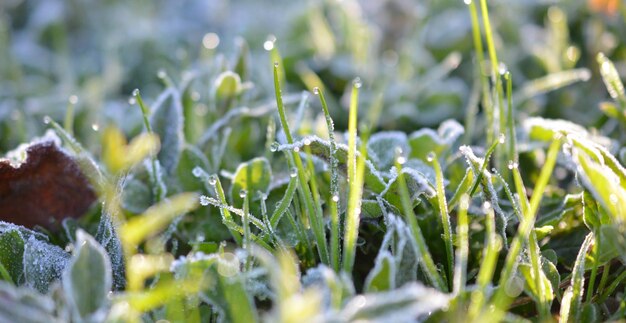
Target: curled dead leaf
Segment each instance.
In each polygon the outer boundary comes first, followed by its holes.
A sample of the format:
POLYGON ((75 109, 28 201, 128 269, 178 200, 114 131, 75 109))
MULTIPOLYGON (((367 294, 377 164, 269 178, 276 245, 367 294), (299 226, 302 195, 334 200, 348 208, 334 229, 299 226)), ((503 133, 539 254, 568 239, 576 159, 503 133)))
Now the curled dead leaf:
POLYGON ((84 214, 96 199, 96 194, 75 160, 61 149, 53 140, 36 142, 26 148, 26 159, 17 165, 6 159, 0 159, 0 220, 10 222, 32 228, 37 225, 50 229, 56 229, 62 220, 67 217, 78 218, 84 214))

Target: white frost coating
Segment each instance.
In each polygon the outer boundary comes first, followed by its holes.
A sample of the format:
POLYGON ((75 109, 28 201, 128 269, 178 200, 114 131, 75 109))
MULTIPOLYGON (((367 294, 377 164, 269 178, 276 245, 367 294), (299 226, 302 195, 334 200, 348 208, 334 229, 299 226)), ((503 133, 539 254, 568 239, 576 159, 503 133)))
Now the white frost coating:
MULTIPOLYGON (((408 177, 405 177, 406 183, 410 193, 412 193, 411 199, 417 198, 420 194, 424 194, 428 197, 435 196, 436 192, 433 186, 425 175, 419 171, 411 168, 406 168, 402 167, 402 172, 405 176, 408 175, 408 177), (414 181, 409 181, 408 179, 412 179, 414 181)), ((390 179, 385 188, 380 195, 383 196, 388 193, 391 188, 396 181, 398 176, 395 166, 391 171, 391 175, 390 179)))
POLYGON ((369 157, 372 159, 381 171, 388 171, 391 166, 393 166, 396 155, 396 149, 400 148, 402 152, 401 156, 406 158, 410 155, 411 149, 409 145, 407 136, 404 132, 396 131, 386 131, 384 132, 379 132, 372 135, 369 139, 367 145, 369 157))
POLYGON ((0 158, 0 162, 4 161, 8 161, 12 167, 17 168, 27 159, 27 152, 28 148, 34 145, 42 143, 48 143, 57 147, 60 151, 69 156, 71 155, 62 148, 62 143, 61 139, 57 136, 55 131, 51 129, 48 129, 43 136, 35 138, 31 142, 18 145, 16 148, 8 152, 4 158, 0 158))
POLYGON ((63 271, 70 258, 70 255, 57 246, 39 240, 31 236, 25 241, 23 262, 25 279, 27 285, 38 290, 43 293, 47 292, 49 285, 54 281, 60 278, 63 271))
POLYGON ((439 127, 437 131, 429 128, 423 128, 412 133, 409 137, 409 142, 413 139, 425 136, 429 137, 436 143, 440 145, 451 145, 457 139, 464 134, 464 127, 459 123, 455 120, 450 119, 443 122, 439 127))
POLYGON ((380 293, 374 293, 359 295, 351 299, 337 315, 336 320, 346 322, 358 319, 370 322, 400 322, 409 317, 419 317, 424 316, 436 310, 446 307, 451 297, 431 288, 427 288, 420 283, 415 282, 407 284, 400 288, 392 291, 380 293))
POLYGON ((583 127, 570 121, 558 119, 548 119, 537 117, 533 117, 525 120, 522 124, 525 131, 529 137, 542 135, 537 132, 543 132, 551 137, 556 134, 563 132, 569 135, 574 135, 584 140, 584 139, 589 140, 604 147, 609 148, 613 145, 613 141, 608 137, 592 134, 583 127))
POLYGON ((19 234, 22 239, 26 241, 31 237, 33 237, 39 240, 45 241, 49 240, 47 236, 39 232, 34 231, 24 227, 12 223, 0 221, 0 234, 8 232, 15 231, 19 234))
MULTIPOLYGON (((384 178, 369 159, 366 159, 365 162, 366 170, 367 168, 366 174, 368 173, 375 176, 381 185, 385 183, 384 178)), ((281 144, 276 147, 278 151, 285 151, 289 150, 293 151, 297 147, 301 152, 304 145, 304 140, 300 140, 290 144, 281 144)), ((307 143, 311 142, 309 146, 313 146, 315 144, 319 144, 325 147, 330 153, 330 142, 326 140, 320 138, 316 136, 307 136, 307 143)), ((336 144, 338 153, 341 151, 348 152, 348 147, 346 144, 338 143, 336 144)), ((361 156, 359 151, 357 149, 356 154, 357 159, 361 156)), ((368 149, 368 154, 370 153, 368 149)))

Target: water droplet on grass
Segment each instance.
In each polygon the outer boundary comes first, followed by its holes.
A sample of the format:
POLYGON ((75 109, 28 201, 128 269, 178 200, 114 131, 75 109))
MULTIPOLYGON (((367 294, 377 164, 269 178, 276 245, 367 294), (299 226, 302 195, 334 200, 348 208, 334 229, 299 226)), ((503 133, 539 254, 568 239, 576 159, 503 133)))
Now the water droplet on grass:
POLYGON ((512 160, 510 160, 507 165, 508 169, 511 170, 518 168, 518 163, 512 160))
POLYGON ((292 169, 291 167, 290 173, 290 177, 294 178, 295 177, 297 176, 298 172, 297 168, 293 167, 292 169))
POLYGON ((428 162, 433 162, 436 156, 434 152, 429 152, 426 157, 428 162))
POLYGON ((132 95, 136 97, 136 95, 137 97, 140 93, 139 89, 134 89, 132 93, 132 95))
POLYGON ((77 104, 78 102, 78 97, 76 95, 72 95, 68 98, 68 102, 73 105, 77 104))
POLYGON ((293 148, 293 151, 297 153, 298 152, 300 151, 300 147, 297 146, 293 148))
POLYGON ((206 196, 205 195, 201 195, 199 201, 202 206, 208 206, 209 204, 209 198, 206 196))
POLYGON ((213 174, 211 175, 210 175, 208 179, 208 183, 213 186, 215 186, 217 183, 217 175, 213 174))
POLYGON ((245 198, 247 195, 247 190, 243 189, 242 188, 239 192, 239 196, 242 198, 245 198))
POLYGON ((192 171, 193 176, 198 178, 201 177, 204 172, 200 167, 194 167, 194 169, 192 171))
POLYGON ((316 95, 319 95, 319 89, 318 87, 314 87, 313 89, 313 93, 316 95))
POLYGON ((270 151, 272 152, 276 152, 278 150, 279 144, 278 142, 272 142, 270 145, 270 151))
POLYGON ((502 133, 499 136, 498 140, 500 144, 501 144, 505 143, 506 139, 506 135, 502 133))
POLYGON ((339 200, 339 196, 337 195, 333 195, 331 199, 332 199, 333 202, 338 202, 339 200))
POLYGON ((362 86, 362 82, 360 78, 358 77, 356 77, 353 81, 353 83, 352 81, 354 87, 358 89, 359 88, 362 86))
POLYGON ((45 116, 43 119, 44 124, 50 124, 51 120, 52 120, 49 116, 45 116))

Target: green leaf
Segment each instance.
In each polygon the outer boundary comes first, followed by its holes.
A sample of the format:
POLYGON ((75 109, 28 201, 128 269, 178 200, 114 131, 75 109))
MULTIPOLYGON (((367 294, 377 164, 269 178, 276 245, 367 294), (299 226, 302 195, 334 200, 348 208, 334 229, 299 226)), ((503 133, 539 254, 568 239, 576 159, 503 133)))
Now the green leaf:
POLYGON ((42 295, 32 289, 25 287, 18 287, 14 286, 9 283, 0 281, 0 316, 0 322, 40 323, 43 322, 61 322, 62 320, 56 317, 53 313, 62 311, 55 304, 53 300, 48 296, 42 295))
POLYGON ((437 156, 445 158, 456 141, 464 132, 464 127, 454 120, 447 120, 440 125, 437 131, 425 128, 412 133, 409 137, 409 144, 411 148, 410 157, 427 161, 427 156, 430 152, 434 152, 437 156))
POLYGON ((191 145, 185 144, 177 167, 177 172, 178 180, 183 191, 202 191, 204 188, 204 184, 193 175, 193 169, 196 167, 200 167, 203 169, 209 169, 209 163, 205 155, 197 148, 191 145))
POLYGON ((24 241, 21 234, 15 230, 7 231, 0 234, 0 263, 7 271, 13 283, 17 284, 22 280, 23 270, 24 241))
POLYGON ((65 291, 68 302, 72 306, 74 315, 78 321, 97 322, 103 320, 106 315, 106 308, 109 302, 107 295, 111 289, 111 266, 109 258, 104 248, 97 243, 94 238, 82 230, 78 230, 76 242, 75 246, 76 250, 63 276, 63 287, 65 291))
POLYGON ((241 79, 239 75, 231 71, 222 72, 216 79, 214 87, 215 91, 216 99, 220 101, 227 101, 232 99, 242 91, 242 86, 241 79))
POLYGON ((415 318, 432 312, 447 306, 449 302, 449 296, 433 289, 424 287, 421 283, 413 282, 391 291, 380 293, 373 293, 356 296, 348 302, 335 319, 338 321, 347 322, 355 321, 386 322, 400 321, 410 318, 415 318))
POLYGON ((373 134, 369 139, 367 143, 367 147, 369 151, 368 155, 374 162, 378 170, 385 172, 390 170, 394 164, 396 156, 396 149, 398 148, 402 149, 402 155, 406 158, 410 153, 410 148, 408 144, 407 137, 405 133, 397 131, 388 131, 386 132, 381 132, 373 134))
POLYGON ((242 204, 243 200, 240 196, 241 189, 249 193, 251 197, 258 198, 257 192, 261 192, 263 194, 267 194, 271 182, 272 174, 270 165, 267 159, 263 157, 258 157, 244 163, 240 164, 235 172, 230 192, 232 200, 234 205, 238 206, 242 204))
POLYGON ((375 265, 366 278, 364 290, 367 292, 377 292, 391 290, 395 287, 395 265, 393 257, 388 251, 380 253, 376 260, 375 265))
POLYGON ((161 143, 161 148, 157 157, 167 174, 171 174, 175 171, 179 161, 184 141, 183 128, 184 120, 182 104, 180 95, 177 90, 172 89, 168 89, 159 97, 153 107, 150 122, 153 131, 159 136, 161 143))
POLYGON ((117 233, 117 229, 110 214, 105 213, 103 212, 100 220, 95 238, 98 243, 105 249, 110 259, 113 279, 113 287, 117 290, 121 290, 126 284, 125 274, 124 257, 121 241, 117 233))
POLYGON ((55 281, 61 278, 62 273, 66 266, 70 258, 69 254, 59 247, 37 239, 31 235, 26 241, 24 251, 23 261, 24 263, 24 275, 26 284, 43 293, 47 292, 50 284, 55 281))

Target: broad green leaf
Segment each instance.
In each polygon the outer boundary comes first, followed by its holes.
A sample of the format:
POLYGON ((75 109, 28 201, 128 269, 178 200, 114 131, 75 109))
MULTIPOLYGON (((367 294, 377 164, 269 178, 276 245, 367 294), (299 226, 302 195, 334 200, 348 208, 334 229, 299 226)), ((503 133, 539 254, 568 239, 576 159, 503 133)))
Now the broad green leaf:
POLYGON ((619 183, 619 178, 608 166, 597 163, 593 161, 585 154, 580 152, 577 157, 577 161, 583 171, 578 173, 581 175, 583 185, 590 191, 596 200, 600 202, 603 206, 615 220, 623 221, 626 220, 626 213, 622 212, 626 209, 626 191, 619 183))
POLYGON ((272 174, 270 165, 267 159, 263 157, 257 157, 245 163, 240 164, 234 174, 230 192, 234 205, 238 206, 242 204, 243 199, 240 195, 241 191, 244 191, 252 197, 258 197, 257 193, 268 194, 269 186, 271 182, 272 174))
POLYGON ((342 310, 337 315, 336 320, 345 322, 352 321, 387 322, 402 321, 408 318, 417 318, 447 306, 449 302, 449 296, 433 289, 424 287, 421 283, 413 282, 395 290, 379 293, 371 293, 356 296, 346 304, 342 310))
POLYGON ((408 143, 406 134, 398 131, 389 131, 385 132, 379 132, 372 135, 367 142, 368 156, 374 163, 379 171, 385 172, 390 170, 394 164, 397 157, 396 149, 401 149, 403 158, 407 158, 410 154, 411 150, 408 143))
POLYGON ((38 293, 38 292, 26 287, 18 287, 14 286, 9 283, 0 281, 0 316, 0 322, 40 323, 43 322, 59 323, 64 321, 54 315, 59 312, 62 310, 56 306, 52 298, 38 293))
POLYGON ((117 227, 114 223, 114 221, 109 214, 103 212, 100 220, 95 238, 98 243, 105 249, 108 254, 111 264, 113 283, 113 289, 120 290, 125 286, 126 282, 125 275, 124 256, 121 242, 117 233, 117 227))
POLYGON ((78 230, 75 248, 75 252, 63 275, 63 287, 69 303, 72 306, 74 315, 77 321, 81 322, 95 322, 102 321, 106 315, 106 308, 109 302, 108 294, 111 289, 112 279, 111 274, 111 264, 105 249, 101 245, 96 242, 94 238, 82 230, 78 230))
POLYGON ((11 278, 13 283, 17 284, 21 282, 23 273, 23 264, 24 242, 22 235, 17 230, 10 230, 12 231, 7 231, 0 234, 0 262, 7 271, 11 278))
POLYGON ((180 95, 175 89, 168 89, 158 98, 152 109, 150 121, 153 131, 159 136, 161 143, 161 148, 157 156, 160 162, 167 174, 171 174, 175 171, 179 161, 184 141, 183 128, 184 120, 180 95))
POLYGON ((70 255, 57 246, 38 240, 33 235, 25 241, 23 260, 24 264, 24 275, 26 284, 43 293, 47 292, 50 284, 55 281, 61 278, 62 273, 70 259, 70 255))
POLYGON ((395 263, 392 255, 388 252, 383 252, 377 257, 374 268, 369 273, 365 281, 364 291, 369 292, 377 292, 391 290, 395 287, 395 263))
POLYGON ((412 133, 409 137, 409 144, 411 148, 410 158, 417 158, 426 161, 429 153, 434 152, 437 156, 445 158, 450 149, 456 141, 464 132, 464 127, 454 120, 447 120, 440 125, 437 131, 431 129, 425 128, 412 133))
POLYGON ((181 188, 184 191, 202 191, 205 185, 193 175, 193 169, 196 167, 200 167, 203 169, 209 169, 209 163, 205 155, 196 147, 188 144, 185 144, 183 149, 181 155, 176 171, 181 188))

